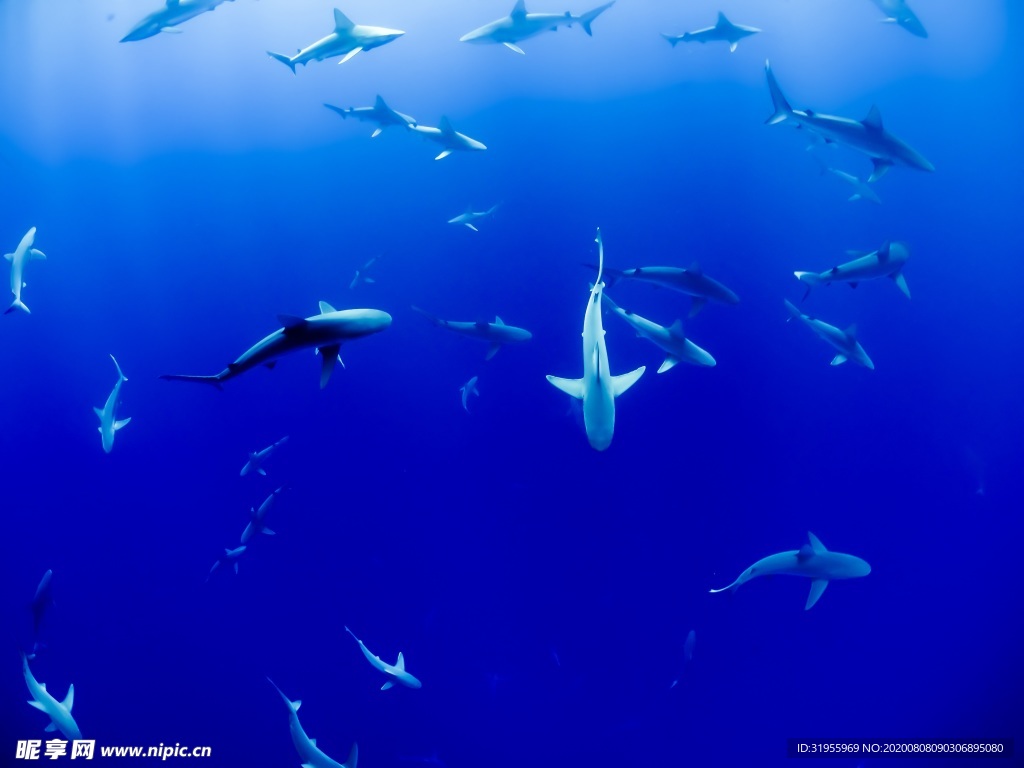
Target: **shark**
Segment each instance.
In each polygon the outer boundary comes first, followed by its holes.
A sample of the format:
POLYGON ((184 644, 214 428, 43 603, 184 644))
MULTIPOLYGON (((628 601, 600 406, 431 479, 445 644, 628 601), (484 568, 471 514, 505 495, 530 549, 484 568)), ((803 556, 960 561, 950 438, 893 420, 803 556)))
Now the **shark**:
POLYGON ((316 739, 312 739, 307 736, 300 722, 297 714, 301 705, 301 700, 291 701, 276 685, 268 676, 268 680, 282 698, 289 712, 289 726, 293 744, 302 762, 302 768, 357 768, 358 754, 358 744, 354 743, 345 762, 339 763, 332 759, 317 747, 316 739))
POLYGON ((71 713, 74 699, 74 684, 70 685, 66 696, 63 701, 58 702, 51 694, 47 692, 45 683, 37 682, 30 669, 27 656, 22 652, 23 672, 25 681, 32 699, 28 703, 33 707, 45 713, 52 720, 45 728, 46 733, 58 731, 68 740, 81 740, 82 736, 80 730, 71 713))
POLYGON ((392 665, 385 662, 371 652, 359 638, 346 626, 345 629, 357 643, 364 656, 374 668, 386 675, 388 679, 381 687, 382 692, 388 690, 398 683, 413 689, 418 689, 422 687, 421 681, 406 671, 403 654, 399 652, 396 663, 392 665))
POLYGON ((21 296, 22 289, 27 285, 24 281, 24 270, 27 262, 31 260, 45 260, 45 254, 37 249, 33 248, 36 232, 36 227, 31 227, 21 240, 14 252, 5 254, 4 258, 11 263, 10 279, 11 283, 11 289, 14 299, 12 303, 4 313, 9 313, 16 309, 31 315, 30 309, 23 303, 21 296))
POLYGON ((614 0, 582 14, 574 16, 571 12, 560 13, 531 13, 527 11, 525 0, 518 0, 509 15, 484 25, 462 36, 460 42, 479 44, 500 44, 519 54, 526 54, 517 43, 548 31, 557 31, 559 27, 571 27, 578 22, 588 36, 592 36, 592 22, 614 4, 614 0))
POLYGON ((459 334, 486 341, 490 344, 484 360, 491 360, 504 344, 525 342, 532 338, 531 332, 525 329, 504 324, 500 316, 496 316, 494 322, 481 321, 477 322, 444 320, 417 307, 413 306, 413 310, 421 314, 436 326, 444 328, 459 334))
POLYGON ((266 526, 265 519, 276 497, 284 489, 279 487, 270 494, 258 508, 251 508, 251 519, 242 533, 240 539, 240 544, 247 544, 254 534, 261 533, 268 535, 275 535, 275 532, 266 526))
POLYGON ((765 70, 774 110, 765 122, 772 125, 788 120, 828 143, 836 142, 869 156, 874 168, 867 182, 873 182, 880 178, 895 164, 929 172, 934 171, 934 166, 917 151, 885 129, 880 111, 877 106, 872 106, 867 116, 862 120, 817 113, 810 110, 794 110, 784 96, 768 61, 765 62, 765 70))
POLYGON ((739 41, 762 31, 758 28, 731 23, 723 13, 719 12, 715 25, 677 35, 661 35, 674 47, 680 42, 695 42, 704 43, 716 41, 728 42, 730 52, 735 52, 738 46, 739 41))
POLYGON ((696 637, 695 630, 691 629, 686 637, 683 648, 683 669, 670 685, 670 689, 676 687, 681 679, 686 666, 692 662, 695 647, 696 637))
POLYGON ((857 331, 855 324, 846 329, 842 330, 823 321, 802 313, 799 309, 786 299, 785 305, 792 315, 787 321, 794 317, 799 319, 818 336, 832 346, 837 352, 830 365, 836 366, 844 363, 851 359, 874 371, 874 364, 856 337, 857 331))
POLYGON ((928 33, 916 15, 909 7, 906 0, 873 0, 874 4, 886 15, 881 21, 896 24, 916 36, 927 39, 928 33))
POLYGON ((482 151, 487 149, 486 145, 479 141, 459 132, 455 131, 447 117, 442 116, 439 127, 416 125, 408 126, 411 130, 440 145, 443 150, 435 157, 435 161, 443 159, 455 151, 482 151))
POLYGON ((372 123, 376 126, 370 138, 377 138, 387 127, 401 127, 407 129, 411 126, 416 124, 415 118, 396 111, 387 105, 381 96, 377 95, 373 106, 344 108, 325 103, 324 106, 338 114, 344 119, 351 117, 359 121, 372 123))
POLYGON ((821 597, 830 581, 863 577, 870 573, 871 567, 867 562, 857 556, 829 551, 813 533, 808 532, 808 542, 798 550, 786 551, 771 555, 756 562, 740 574, 732 584, 719 589, 710 589, 711 593, 734 591, 743 584, 757 577, 776 574, 802 576, 812 579, 811 586, 804 610, 810 610, 821 597))
POLYGON ((615 400, 636 383, 647 369, 644 365, 626 374, 612 375, 608 357, 602 320, 602 298, 605 285, 602 280, 604 267, 603 239, 598 228, 596 239, 599 251, 599 262, 596 282, 591 287, 584 318, 582 336, 583 376, 578 379, 570 379, 547 375, 547 380, 558 389, 574 398, 582 401, 584 425, 589 444, 597 451, 606 450, 612 442, 615 420, 615 400))
POLYGON ((394 41, 405 34, 403 31, 378 27, 354 24, 340 9, 334 8, 335 31, 325 37, 300 50, 293 56, 267 51, 270 57, 285 64, 295 74, 297 64, 305 65, 311 61, 320 61, 342 55, 339 64, 344 64, 362 51, 368 51, 394 41))
POLYGON ((461 400, 464 409, 469 413, 468 404, 468 400, 470 396, 479 396, 480 394, 477 387, 478 376, 474 376, 469 380, 460 388, 461 400))
POLYGON ((165 6, 142 19, 120 42, 138 41, 152 37, 162 32, 167 33, 181 33, 177 26, 206 12, 213 10, 227 0, 166 0, 165 6))
POLYGON ((671 369, 681 361, 704 367, 712 367, 716 365, 716 361, 709 353, 686 338, 685 329, 679 318, 668 328, 619 307, 606 292, 604 299, 609 305, 613 312, 633 327, 638 337, 645 338, 660 348, 667 356, 657 372, 662 373, 671 369))
POLYGON ((40 580, 30 605, 32 616, 34 643, 32 653, 28 655, 29 660, 34 658, 36 653, 41 646, 39 636, 47 610, 53 604, 52 587, 52 569, 48 569, 40 580))
POLYGON ((240 476, 245 476, 251 472, 256 472, 262 476, 266 476, 266 472, 262 466, 263 462, 267 460, 275 451, 289 439, 288 436, 284 436, 273 444, 259 451, 250 452, 248 460, 240 472, 240 476))
POLYGON ((261 365, 273 368, 278 359, 301 349, 317 349, 322 359, 320 387, 324 388, 329 380, 343 343, 383 331, 391 325, 392 319, 388 313, 374 309, 359 309, 337 310, 326 302, 320 301, 320 314, 305 318, 283 314, 277 316, 283 327, 260 340, 217 375, 193 375, 165 374, 160 377, 166 380, 190 381, 211 384, 220 388, 221 384, 261 365))
POLYGON ((836 168, 831 167, 816 157, 820 167, 821 174, 831 174, 851 187, 853 191, 847 201, 852 202, 860 200, 866 200, 878 204, 882 202, 870 183, 858 176, 836 168))
POLYGON ((727 304, 737 304, 740 298, 731 290, 716 280, 704 274, 699 264, 695 262, 689 268, 667 267, 641 267, 624 270, 606 269, 609 276, 608 285, 613 286, 621 280, 642 282, 683 293, 691 297, 691 305, 689 317, 694 317, 710 299, 727 304))
POLYGON ((909 257, 909 250, 906 244, 900 241, 886 241, 876 251, 848 251, 847 255, 854 256, 852 260, 820 273, 800 271, 793 272, 795 276, 807 286, 804 298, 808 296, 814 286, 836 282, 845 282, 855 289, 861 281, 884 278, 890 278, 907 298, 911 297, 910 291, 902 271, 909 257))
POLYGON ((122 372, 115 358, 110 355, 118 374, 118 378, 103 407, 93 409, 100 422, 98 429, 101 436, 102 448, 107 453, 111 453, 116 433, 131 422, 131 418, 117 419, 117 409, 120 404, 120 392, 123 384, 127 379, 122 372))
POLYGON ((465 212, 448 220, 447 223, 455 225, 461 224, 475 232, 479 231, 474 224, 476 221, 493 216, 501 203, 497 203, 485 211, 474 212, 471 206, 467 207, 465 212))
POLYGON ((350 290, 354 290, 359 284, 375 284, 375 278, 367 274, 375 262, 377 261, 378 257, 371 257, 361 268, 357 269, 349 287, 350 290))
POLYGON ((222 565, 226 567, 233 567, 234 573, 237 575, 239 571, 239 565, 238 561, 247 548, 245 545, 232 549, 225 548, 225 554, 216 561, 211 568, 206 580, 209 581, 210 576, 222 565))

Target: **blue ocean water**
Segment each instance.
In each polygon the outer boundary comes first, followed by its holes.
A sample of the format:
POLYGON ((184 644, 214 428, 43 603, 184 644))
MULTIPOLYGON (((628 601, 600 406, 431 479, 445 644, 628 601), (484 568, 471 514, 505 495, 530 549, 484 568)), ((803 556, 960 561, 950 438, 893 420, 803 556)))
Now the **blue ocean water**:
MULTIPOLYGON (((4 537, 0 546, 0 765, 14 764, 17 741, 48 738, 45 715, 28 706, 20 655, 34 644, 30 603, 43 572, 53 569, 53 593, 31 669, 58 699, 75 683, 74 715, 85 737, 107 745, 210 745, 215 766, 298 765, 284 705, 266 677, 296 700, 303 729, 338 763, 358 741, 361 766, 785 765, 787 739, 1020 739, 1022 735, 1021 426, 1024 152, 1021 144, 1024 10, 1015 2, 916 0, 927 40, 887 23, 869 0, 710 3, 620 0, 594 23, 592 38, 570 28, 522 42, 526 54, 456 42, 466 32, 508 12, 507 0, 423 3, 351 1, 342 9, 357 22, 406 30, 404 38, 344 63, 314 62, 293 75, 264 51, 291 51, 330 32, 332 3, 319 0, 237 0, 146 41, 118 42, 158 2, 0 2, 1 245, 10 252, 31 225, 48 259, 27 264, 23 297, 33 313, 0 317, 4 537), (599 226, 608 268, 698 264, 741 296, 737 307, 710 303, 685 328, 718 364, 655 373, 664 355, 609 312, 603 317, 612 374, 648 370, 617 402, 614 442, 605 453, 592 450, 571 404, 543 376, 576 377, 599 226), (888 128, 935 164, 934 174, 896 166, 874 185, 883 203, 846 202, 851 190, 814 160, 866 177, 871 165, 852 149, 808 145, 802 130, 763 124, 772 110, 763 68, 767 57, 792 106, 861 119, 877 104, 888 128), (277 314, 314 315, 319 302, 389 311, 393 327, 341 348, 345 365, 321 392, 318 360, 307 350, 214 387, 159 380, 166 373, 213 374, 279 325, 277 314), (804 294, 793 270, 822 270, 891 239, 908 243, 910 301, 888 280, 816 288, 800 307, 842 328, 853 322, 877 369, 828 365, 834 351, 785 314, 804 294), (807 532, 872 564, 869 577, 833 584, 806 613, 807 580, 778 576, 712 596, 758 558, 804 544, 807 532), (438 149, 412 134, 343 120, 320 105, 369 106, 376 94, 430 126, 443 116, 489 149, 434 161, 438 149), (430 326, 411 305, 454 320, 504 320, 534 333, 485 362, 485 345, 430 326), (730 53, 724 43, 670 47, 659 35, 712 25, 718 12, 763 30, 730 53), (209 571, 269 493, 284 488, 239 569, 209 571), (386 691, 344 627, 389 663, 401 652, 424 688, 386 691), (116 382, 112 353, 126 374, 119 415, 133 419, 104 454, 94 413, 116 382), (248 454, 288 435, 261 475, 238 476, 248 454), (502 202, 476 233, 446 220, 502 202), (349 288, 354 272, 373 257, 375 283, 349 288), (463 410, 458 388, 475 375, 481 393, 463 410), (683 660, 688 631, 697 635, 692 662, 683 660)), ((690 311, 686 296, 624 281, 607 289, 617 303, 666 325, 690 311)), ((530 11, 586 11, 535 1, 530 11)))

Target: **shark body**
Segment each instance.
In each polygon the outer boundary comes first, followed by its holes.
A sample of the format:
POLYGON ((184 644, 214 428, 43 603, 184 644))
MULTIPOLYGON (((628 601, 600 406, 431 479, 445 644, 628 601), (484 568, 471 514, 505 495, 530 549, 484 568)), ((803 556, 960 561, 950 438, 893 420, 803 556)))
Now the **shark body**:
POLYGON ((830 364, 836 366, 842 364, 851 359, 859 363, 870 370, 874 370, 874 364, 861 345, 856 336, 857 329, 854 324, 844 330, 840 329, 814 317, 801 313, 799 309, 786 299, 785 304, 791 315, 788 319, 797 318, 813 331, 817 336, 825 341, 835 349, 837 353, 830 364))
POLYGON ((862 281, 886 278, 892 279, 904 295, 910 298, 910 291, 902 271, 909 257, 909 250, 905 243, 898 241, 887 241, 875 251, 849 251, 848 254, 855 257, 850 261, 820 273, 799 271, 793 274, 807 286, 804 299, 809 294, 812 287, 819 285, 827 285, 833 282, 844 282, 855 288, 862 281))
POLYGON ((465 212, 450 219, 447 223, 455 225, 463 225, 475 232, 479 231, 475 224, 479 220, 493 216, 500 204, 499 203, 484 211, 473 212, 472 207, 467 207, 465 212))
POLYGON ((479 44, 500 44, 519 54, 525 53, 517 43, 549 31, 556 31, 561 27, 570 27, 578 23, 588 36, 592 36, 592 24, 595 19, 614 4, 614 0, 582 14, 574 16, 571 12, 560 13, 531 13, 527 11, 525 0, 518 0, 509 14, 463 35, 459 42, 479 44))
POLYGON ((123 383, 127 381, 114 357, 110 356, 117 370, 118 379, 102 408, 93 408, 100 422, 98 429, 101 436, 103 450, 107 453, 111 453, 116 433, 130 423, 131 418, 117 419, 117 409, 120 403, 120 393, 123 383))
POLYGON ((242 533, 240 539, 240 544, 247 544, 254 535, 258 533, 262 533, 268 535, 275 535, 274 531, 267 527, 265 519, 267 514, 271 508, 276 497, 283 489, 279 487, 270 494, 261 504, 258 508, 251 508, 251 519, 242 533))
POLYGON ((289 67, 294 75, 297 65, 305 65, 310 62, 341 56, 339 64, 343 64, 362 51, 368 51, 393 41, 405 34, 403 31, 372 26, 358 25, 354 23, 338 9, 334 9, 335 30, 325 37, 300 50, 293 56, 267 51, 269 56, 289 67))
POLYGON ((31 315, 29 308, 23 302, 21 298, 22 289, 26 286, 24 279, 24 272, 27 262, 31 260, 45 260, 45 254, 37 249, 33 248, 36 232, 36 227, 31 227, 23 237, 14 252, 5 254, 5 259, 11 263, 10 278, 11 289, 14 299, 12 303, 4 313, 9 313, 17 309, 31 315))
POLYGON ((670 327, 665 327, 622 308, 615 304, 611 297, 605 294, 604 299, 610 306, 613 312, 629 324, 635 331, 637 336, 649 340, 668 355, 657 372, 662 373, 672 368, 681 361, 704 367, 712 367, 716 365, 715 359, 705 350, 696 345, 686 337, 684 326, 678 318, 670 327))
POLYGON ((687 43, 692 42, 704 43, 719 41, 728 42, 730 52, 734 52, 737 48, 739 41, 762 31, 758 28, 736 24, 729 21, 723 13, 719 12, 716 25, 676 35, 663 34, 662 36, 674 47, 681 42, 687 43))
POLYGON ((141 20, 120 42, 138 41, 152 37, 162 32, 167 33, 181 33, 177 26, 206 12, 213 10, 227 0, 166 0, 165 6, 141 20))
POLYGON ((377 94, 374 106, 341 108, 330 104, 324 104, 325 107, 340 115, 343 119, 352 118, 362 122, 367 122, 377 125, 370 137, 376 139, 387 127, 399 127, 407 129, 416 124, 415 118, 394 110, 385 103, 381 96, 377 94))
POLYGON ((481 142, 455 130, 452 126, 448 118, 443 116, 438 127, 427 126, 418 124, 409 126, 411 130, 442 147, 442 151, 434 159, 440 160, 457 151, 482 151, 488 148, 481 142))
POLYGON ((302 763, 302 768, 357 768, 358 754, 358 745, 354 742, 348 757, 344 763, 339 763, 327 755, 317 747, 316 740, 308 737, 301 724, 297 714, 301 705, 301 700, 292 701, 267 677, 284 702, 289 712, 289 725, 292 741, 302 763))
POLYGON ((346 626, 345 629, 357 643, 363 655, 373 667, 387 676, 388 680, 382 685, 381 690, 388 690, 398 683, 409 688, 418 689, 422 687, 422 682, 406 671, 403 653, 399 652, 396 663, 392 665, 385 662, 371 652, 359 638, 346 626))
POLYGON ((478 322, 446 320, 426 312, 414 306, 413 309, 424 316, 433 324, 459 334, 488 342, 489 346, 485 359, 490 360, 500 349, 502 345, 509 343, 519 343, 527 341, 533 338, 531 332, 525 329, 504 324, 500 317, 496 316, 494 322, 478 322))

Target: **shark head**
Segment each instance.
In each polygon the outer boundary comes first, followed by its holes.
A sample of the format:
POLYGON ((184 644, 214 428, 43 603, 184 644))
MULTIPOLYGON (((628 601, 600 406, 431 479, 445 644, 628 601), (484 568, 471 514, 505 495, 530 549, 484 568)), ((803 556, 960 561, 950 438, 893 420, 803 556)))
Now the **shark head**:
POLYGON ((361 44, 362 50, 367 50, 384 45, 393 41, 404 35, 405 31, 391 29, 380 27, 362 27, 361 44))

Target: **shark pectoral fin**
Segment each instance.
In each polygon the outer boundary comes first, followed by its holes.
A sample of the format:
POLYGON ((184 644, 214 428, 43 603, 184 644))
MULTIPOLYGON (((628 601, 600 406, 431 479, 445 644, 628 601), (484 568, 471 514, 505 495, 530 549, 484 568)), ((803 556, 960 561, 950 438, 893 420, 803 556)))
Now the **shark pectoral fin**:
POLYGON ((501 348, 501 344, 497 342, 491 343, 485 356, 485 361, 493 358, 501 348))
POLYGON ((805 610, 810 610, 816 603, 824 592, 830 581, 823 579, 816 579, 812 581, 810 590, 805 608, 805 610))
POLYGON ((363 50, 363 47, 357 47, 348 53, 339 61, 339 65, 344 64, 363 50))
POLYGON ((45 732, 52 732, 57 731, 57 727, 55 723, 51 722, 51 723, 47 725, 44 729, 45 732))
POLYGON ((466 222, 465 221, 465 226, 475 232, 479 231, 477 227, 475 227, 472 223, 466 222))
POLYGON ((103 411, 101 408, 95 407, 93 409, 95 414, 101 419, 103 418, 103 411))
POLYGON ((848 358, 842 354, 837 354, 831 362, 831 366, 837 366, 842 364, 846 362, 848 358))
POLYGON ((618 397, 625 392, 638 381, 645 371, 647 366, 642 366, 628 373, 612 377, 611 386, 614 397, 618 397))
POLYGON ((321 366, 320 389, 324 388, 328 382, 333 371, 335 364, 339 357, 340 345, 334 345, 318 348, 321 358, 321 366))
POLYGON ((257 472, 262 476, 266 476, 266 471, 261 467, 257 468, 257 472))
POLYGON ((525 52, 519 47, 514 44, 509 42, 505 42, 504 45, 509 49, 521 55, 525 55, 525 52))
POLYGON ((435 160, 439 160, 443 159, 451 154, 451 150, 445 150, 440 153, 440 154, 435 157, 435 160))
POLYGON ((379 127, 375 129, 371 135, 371 138, 375 138, 379 136, 382 133, 383 129, 379 127))
MULTIPOLYGON (((303 763, 302 765, 301 763, 301 768, 315 768, 317 767, 309 763, 303 763)), ((315 740, 311 740, 312 743, 315 740)))
POLYGON ((657 371, 659 374, 669 370, 679 363, 679 359, 674 357, 670 355, 664 361, 657 371))
POLYGON ((117 431, 128 425, 131 421, 131 417, 129 417, 124 419, 115 421, 114 424, 114 430, 117 431))
POLYGON ((707 299, 702 297, 693 297, 691 300, 691 307, 688 316, 690 318, 696 316, 707 302, 707 299))
POLYGON ((14 255, 13 253, 5 253, 4 256, 5 260, 9 261, 13 261, 14 255))
POLYGON ((270 529, 265 527, 262 532, 267 535, 276 535, 276 532, 270 529))
POLYGON ((389 682, 386 682, 382 685, 380 691, 384 691, 388 690, 394 686, 394 683, 391 681, 387 681, 389 682))
POLYGON ((41 251, 37 249, 33 248, 28 251, 28 255, 33 259, 40 260, 45 260, 46 258, 45 254, 41 251))
POLYGON ((905 277, 900 273, 895 274, 892 278, 898 287, 904 294, 909 299, 911 296, 905 277))
POLYGON ((578 399, 582 399, 584 394, 584 383, 582 378, 578 379, 568 379, 550 375, 545 376, 552 385, 572 397, 578 399))
POLYGON ((35 708, 45 712, 45 706, 40 702, 33 700, 26 702, 31 706, 35 707, 35 708))
POLYGON ((729 46, 729 48, 730 52, 734 52, 737 50, 738 44, 737 42, 731 42, 729 46))
POLYGON ((74 686, 72 683, 69 687, 68 692, 62 704, 70 713, 73 707, 74 697, 74 686))
POLYGON ((358 744, 354 742, 348 757, 343 765, 344 768, 356 768, 358 759, 358 744))
POLYGON ((868 179, 868 183, 876 181, 882 177, 892 166, 892 162, 888 160, 880 158, 872 158, 873 170, 868 179))

